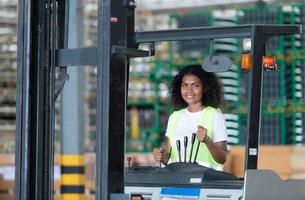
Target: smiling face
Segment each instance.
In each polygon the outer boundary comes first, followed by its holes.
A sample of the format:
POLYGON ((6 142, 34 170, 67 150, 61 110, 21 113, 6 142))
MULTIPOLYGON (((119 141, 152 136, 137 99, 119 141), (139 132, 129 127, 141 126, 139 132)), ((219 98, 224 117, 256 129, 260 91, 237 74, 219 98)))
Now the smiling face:
POLYGON ((188 104, 188 108, 192 110, 198 111, 203 108, 202 102, 203 92, 203 86, 202 82, 198 77, 194 75, 186 74, 182 79, 181 87, 180 92, 181 90, 181 95, 184 101, 188 104))

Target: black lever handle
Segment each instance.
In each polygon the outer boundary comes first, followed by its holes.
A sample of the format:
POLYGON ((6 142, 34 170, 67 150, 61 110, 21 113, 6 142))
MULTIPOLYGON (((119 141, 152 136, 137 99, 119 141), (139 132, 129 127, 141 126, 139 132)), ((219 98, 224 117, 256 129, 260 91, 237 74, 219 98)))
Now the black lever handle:
POLYGON ((191 148, 189 160, 189 163, 191 163, 192 156, 194 143, 195 141, 196 134, 194 133, 192 133, 191 144, 191 148))
POLYGON ((128 165, 128 169, 132 168, 131 167, 131 157, 129 156, 125 159, 127 159, 128 165))
POLYGON ((186 135, 184 138, 184 151, 185 149, 184 154, 184 162, 186 162, 187 148, 188 142, 188 138, 186 135))
POLYGON ((181 147, 180 140, 177 140, 176 143, 177 149, 179 156, 179 162, 181 162, 181 147))
POLYGON ((197 146, 195 154, 195 157, 193 162, 196 163, 198 153, 200 144, 201 142, 198 140, 197 146))
MULTIPOLYGON (((160 149, 162 154, 162 158, 163 157, 163 155, 165 152, 164 148, 162 146, 160 149)), ((159 166, 161 169, 162 165, 162 159, 159 161, 159 166)))

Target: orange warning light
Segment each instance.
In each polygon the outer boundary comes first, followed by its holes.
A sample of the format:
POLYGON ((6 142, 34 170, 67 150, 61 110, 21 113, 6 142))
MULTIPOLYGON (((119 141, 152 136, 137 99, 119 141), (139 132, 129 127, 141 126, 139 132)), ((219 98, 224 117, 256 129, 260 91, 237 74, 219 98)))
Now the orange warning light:
POLYGON ((276 63, 276 57, 274 56, 263 56, 263 68, 266 70, 276 70, 277 72, 278 68, 278 67, 276 63))
MULTIPOLYGON (((262 67, 266 70, 278 70, 278 66, 276 62, 276 57, 274 56, 263 56, 262 65, 262 67)), ((252 67, 252 55, 248 53, 242 53, 241 60, 241 69, 244 70, 250 70, 252 67)))
POLYGON ((241 69, 244 70, 250 70, 252 66, 252 55, 248 53, 242 53, 241 60, 241 69))

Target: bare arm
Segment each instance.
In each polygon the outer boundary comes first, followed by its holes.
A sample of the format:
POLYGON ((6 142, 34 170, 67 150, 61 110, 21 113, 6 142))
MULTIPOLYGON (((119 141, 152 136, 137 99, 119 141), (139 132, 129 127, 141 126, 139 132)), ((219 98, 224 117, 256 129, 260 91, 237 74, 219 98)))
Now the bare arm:
POLYGON ((227 145, 226 141, 222 141, 214 143, 211 139, 207 136, 204 142, 208 148, 214 160, 221 164, 224 164, 226 160, 227 152, 227 145))
POLYGON ((226 160, 227 152, 227 143, 226 141, 222 141, 214 143, 212 139, 207 135, 207 131, 204 127, 198 126, 197 136, 198 140, 206 144, 206 145, 212 156, 214 160, 221 164, 224 164, 226 160))

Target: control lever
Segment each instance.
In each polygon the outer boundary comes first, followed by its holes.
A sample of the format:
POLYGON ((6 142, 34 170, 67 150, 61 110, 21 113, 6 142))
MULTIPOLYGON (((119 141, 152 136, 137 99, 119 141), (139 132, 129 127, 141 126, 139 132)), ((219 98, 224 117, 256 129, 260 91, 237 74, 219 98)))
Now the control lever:
POLYGON ((181 162, 181 145, 180 147, 181 143, 180 145, 180 140, 177 140, 176 143, 177 149, 179 156, 179 162, 181 162))
POLYGON ((185 149, 184 154, 184 162, 186 162, 187 148, 188 142, 188 138, 186 135, 184 138, 184 151, 185 149))
POLYGON ((128 165, 128 169, 132 168, 131 167, 131 157, 129 156, 125 159, 127 159, 128 165))
MULTIPOLYGON (((164 154, 165 152, 165 151, 163 147, 161 147, 161 153, 164 154)), ((162 165, 162 160, 161 162, 162 158, 159 163, 159 166, 161 169, 162 165)))
POLYGON ((194 133, 192 133, 191 144, 191 148, 189 160, 189 163, 191 163, 192 156, 194 143, 195 141, 196 134, 194 133))
POLYGON ((193 163, 196 163, 198 153, 200 144, 201 143, 198 139, 197 149, 196 147, 195 157, 193 163))

